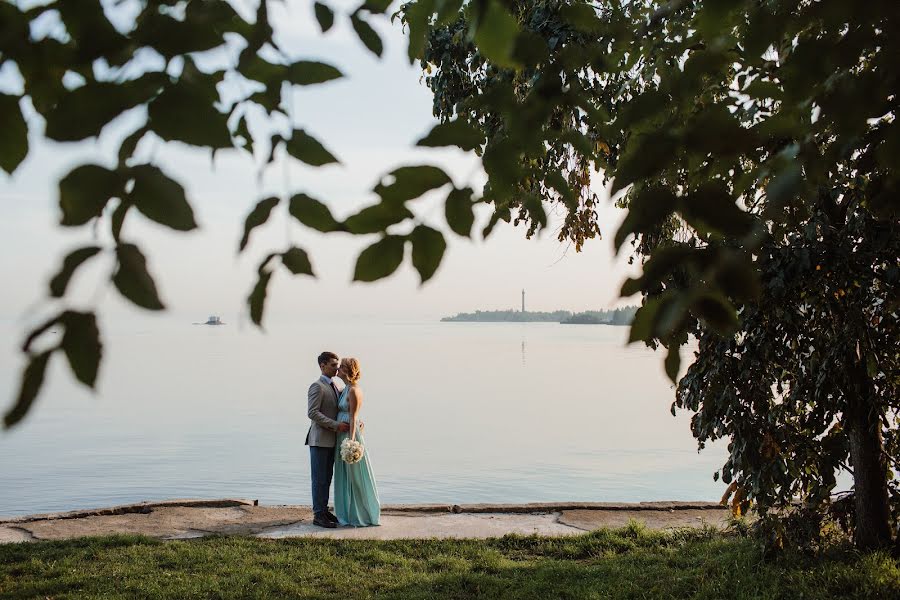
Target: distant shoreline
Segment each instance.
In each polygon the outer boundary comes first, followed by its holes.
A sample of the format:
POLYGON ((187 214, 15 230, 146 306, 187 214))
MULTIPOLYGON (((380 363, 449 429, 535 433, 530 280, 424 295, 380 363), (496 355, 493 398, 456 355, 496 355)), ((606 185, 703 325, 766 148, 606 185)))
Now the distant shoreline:
POLYGON ((473 313, 460 313, 456 315, 441 318, 441 322, 542 322, 566 324, 580 324, 625 326, 630 325, 638 308, 637 306, 628 306, 619 309, 590 311, 574 313, 570 311, 560 310, 549 312, 507 310, 487 311, 477 310, 473 313))

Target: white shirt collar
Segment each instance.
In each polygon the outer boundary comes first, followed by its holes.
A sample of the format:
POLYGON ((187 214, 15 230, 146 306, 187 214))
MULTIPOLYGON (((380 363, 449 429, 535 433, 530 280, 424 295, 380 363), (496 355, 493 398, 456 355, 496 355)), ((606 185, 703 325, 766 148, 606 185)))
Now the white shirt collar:
POLYGON ((326 376, 327 375, 322 374, 320 377, 320 380, 329 385, 333 385, 333 379, 326 376))

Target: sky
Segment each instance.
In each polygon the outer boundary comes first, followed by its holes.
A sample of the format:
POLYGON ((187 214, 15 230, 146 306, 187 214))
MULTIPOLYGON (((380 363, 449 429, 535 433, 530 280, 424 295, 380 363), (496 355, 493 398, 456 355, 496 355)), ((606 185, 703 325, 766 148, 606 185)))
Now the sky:
MULTIPOLYGON (((297 277, 279 268, 269 287, 265 324, 285 319, 351 318, 432 319, 468 311, 518 308, 522 289, 526 289, 527 310, 582 310, 611 308, 625 303, 617 294, 623 280, 637 268, 627 264, 627 247, 616 257, 611 243, 623 213, 612 205, 596 176, 596 187, 605 201, 599 213, 603 239, 588 242, 581 253, 556 239, 560 218, 551 212, 550 226, 535 238, 526 241, 524 228, 501 223, 488 240, 462 238, 449 231, 443 218, 444 190, 415 201, 410 206, 421 219, 444 232, 449 246, 435 277, 422 286, 408 255, 400 269, 389 279, 370 284, 351 281, 357 254, 378 237, 318 233, 291 222, 285 201, 272 215, 267 225, 254 231, 247 251, 237 254, 244 218, 257 201, 272 194, 285 198, 301 191, 325 202, 339 219, 379 200, 371 190, 385 173, 403 165, 434 164, 443 167, 457 185, 480 189, 485 179, 476 155, 459 150, 414 148, 414 144, 437 122, 431 112, 431 95, 418 68, 408 63, 404 32, 386 19, 371 19, 386 45, 380 61, 358 42, 345 15, 325 36, 318 31, 310 1, 272 3, 277 42, 291 58, 326 60, 341 69, 346 77, 323 85, 294 88, 290 110, 295 125, 315 135, 341 162, 316 169, 279 154, 274 164, 261 171, 253 157, 235 150, 215 155, 175 143, 165 144, 148 136, 137 149, 137 156, 154 163, 185 186, 200 228, 187 234, 169 231, 131 210, 122 235, 143 249, 169 315, 199 319, 215 313, 228 322, 247 321, 245 299, 254 284, 259 257, 297 244, 309 252, 317 278, 297 277)), ((64 144, 41 140, 42 118, 30 113, 30 155, 12 176, 0 173, 0 241, 1 319, 25 324, 55 311, 60 305, 95 308, 107 319, 129 318, 143 312, 122 300, 107 280, 114 266, 111 257, 100 255, 81 268, 70 286, 70 295, 62 303, 46 300, 46 285, 67 252, 82 245, 110 243, 104 231, 59 227, 58 180, 74 167, 89 161, 112 166, 119 141, 140 123, 140 109, 122 116, 96 139, 64 144)), ((0 70, 0 91, 16 90, 15 75, 0 70)), ((486 222, 491 210, 483 206, 477 214, 476 233, 486 222)), ((339 13, 352 10, 356 3, 332 2, 339 13)), ((259 116, 251 122, 251 128, 268 126, 259 116)), ((238 4, 246 12, 253 3, 238 4)))

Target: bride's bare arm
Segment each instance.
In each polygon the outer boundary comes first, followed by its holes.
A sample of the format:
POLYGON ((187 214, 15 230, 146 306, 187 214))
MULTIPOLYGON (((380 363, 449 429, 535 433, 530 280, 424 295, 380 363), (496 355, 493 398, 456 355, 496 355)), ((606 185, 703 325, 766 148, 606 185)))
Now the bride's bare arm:
POLYGON ((355 436, 357 429, 357 416, 362 403, 363 397, 362 391, 358 387, 354 386, 350 390, 348 397, 350 421, 350 425, 351 429, 350 434, 350 439, 355 441, 355 436))

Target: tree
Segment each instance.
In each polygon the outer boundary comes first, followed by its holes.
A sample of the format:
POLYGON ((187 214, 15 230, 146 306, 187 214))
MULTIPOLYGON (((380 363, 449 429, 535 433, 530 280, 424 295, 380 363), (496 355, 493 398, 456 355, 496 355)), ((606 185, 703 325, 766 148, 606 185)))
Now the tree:
MULTIPOLYGON (((624 285, 623 294, 641 292, 645 299, 632 324, 631 339, 667 347, 666 370, 677 381, 681 347, 692 335, 700 339, 699 355, 679 385, 676 405, 697 411, 692 424, 700 442, 730 434, 732 454, 720 474, 736 480, 761 511, 782 506, 797 492, 818 507, 826 500, 834 472, 807 472, 804 460, 828 449, 821 469, 842 461, 845 445, 854 464, 858 545, 877 547, 890 540, 887 461, 896 455, 897 421, 897 261, 898 41, 900 10, 893 1, 729 0, 612 1, 599 6, 580 0, 419 0, 404 5, 398 15, 409 31, 409 60, 421 60, 441 122, 419 145, 454 145, 479 153, 489 178, 480 198, 471 189, 448 190, 446 220, 456 234, 471 235, 473 203, 490 202, 495 210, 484 236, 501 220, 525 225, 529 235, 546 224, 545 202, 560 204, 568 213, 561 236, 579 247, 600 232, 589 183, 593 172, 601 172, 629 213, 614 239, 619 248, 630 238, 644 274, 624 285), (824 361, 817 351, 785 356, 775 346, 802 334, 804 340, 834 348, 848 339, 862 342, 824 361), (833 247, 844 249, 835 266, 819 262, 832 279, 804 269, 804 260, 833 247), (748 430, 761 402, 770 407, 770 439, 748 430), (787 275, 806 298, 776 301, 777 280, 787 275), (772 383, 738 395, 728 374, 772 383), (808 310, 827 308, 846 325, 832 329, 821 314, 807 326, 808 310), (768 471, 774 449, 789 454, 782 476, 768 471), (725 349, 741 355, 739 368, 715 354, 725 349), (823 291, 833 289, 845 301, 834 306, 823 291), (823 385, 810 387, 806 374, 822 377, 823 385)), ((264 0, 252 24, 223 0, 192 1, 132 0, 141 11, 132 28, 119 31, 100 2, 61 0, 27 10, 9 1, 0 5, 0 64, 13 63, 21 74, 24 94, 0 97, 5 135, 0 150, 0 167, 11 173, 28 152, 23 106, 44 118, 49 139, 74 140, 94 136, 123 111, 146 106, 147 122, 124 141, 116 168, 83 164, 59 182, 64 227, 101 221, 111 229, 118 266, 111 280, 124 297, 151 311, 163 308, 138 246, 119 237, 122 221, 133 208, 166 226, 181 230, 194 227, 191 207, 180 186, 151 164, 137 164, 129 157, 145 135, 219 150, 267 145, 269 162, 278 146, 311 166, 336 161, 334 155, 295 124, 256 137, 248 131, 244 111, 252 104, 279 114, 284 85, 310 85, 341 76, 334 66, 286 58, 271 63, 259 51, 276 48, 264 0), (225 75, 248 79, 258 90, 223 109, 216 85, 225 75), (226 71, 203 72, 193 57, 216 48, 232 58, 226 71), (45 13, 58 13, 66 34, 38 38, 32 26, 45 13), (163 58, 156 68, 133 60, 141 48, 163 58), (80 76, 80 86, 64 85, 65 74, 80 76)), ((423 282, 432 276, 444 253, 444 236, 424 223, 401 235, 394 226, 412 220, 405 202, 452 183, 442 170, 425 165, 395 169, 391 182, 375 186, 381 202, 339 223, 322 203, 299 192, 289 199, 291 215, 314 230, 381 235, 358 259, 355 278, 366 282, 387 277, 401 264, 407 242, 423 282)), ((78 379, 92 386, 102 351, 94 315, 67 310, 31 333, 23 346, 29 359, 17 402, 6 417, 7 427, 23 417, 38 392, 50 354, 62 349, 78 379), (39 339, 55 323, 66 329, 59 346, 36 351, 39 339)), ((252 319, 259 325, 275 257, 293 274, 313 274, 306 251, 289 247, 266 257, 248 302, 252 319)), ((364 46, 380 56, 382 43, 367 21, 383 14, 389 1, 369 0, 347 15, 364 46)), ((60 297, 77 266, 104 249, 89 245, 67 256, 49 292, 60 297)), ((288 198, 262 199, 247 218, 241 247, 276 205, 288 198)), ((334 12, 318 2, 314 11, 324 33, 332 26, 334 12)))
MULTIPOLYGON (((872 2, 863 7, 834 2, 736 1, 607 3, 598 8, 585 3, 547 0, 511 2, 512 13, 523 30, 510 65, 488 59, 463 34, 472 24, 471 15, 433 32, 421 55, 439 118, 475 122, 487 135, 483 161, 490 178, 485 194, 503 218, 512 209, 532 230, 543 224, 540 202, 557 202, 569 210, 569 223, 578 223, 586 208, 584 164, 601 169, 629 213, 614 239, 618 248, 629 238, 644 267, 642 277, 626 282, 622 294, 641 292, 645 300, 633 324, 630 338, 669 348, 666 370, 678 386, 674 407, 695 411, 692 427, 701 447, 709 440, 730 436, 729 460, 718 473, 763 513, 788 506, 797 496, 820 511, 830 501, 838 466, 852 468, 856 511, 855 536, 860 548, 881 547, 891 540, 891 521, 900 513, 891 468, 896 466, 898 419, 898 291, 897 146, 900 135, 896 120, 898 76, 895 60, 900 12, 893 2, 872 2), (699 350, 685 377, 678 381, 680 347, 690 336, 699 338, 699 350), (888 492, 896 496, 892 518, 888 492)), ((577 245, 585 231, 563 231, 577 245)))

